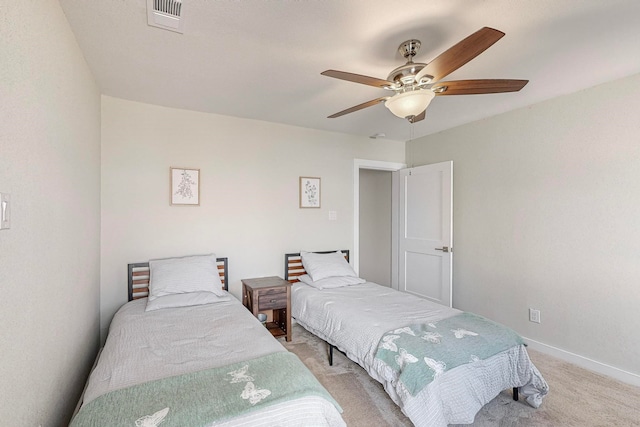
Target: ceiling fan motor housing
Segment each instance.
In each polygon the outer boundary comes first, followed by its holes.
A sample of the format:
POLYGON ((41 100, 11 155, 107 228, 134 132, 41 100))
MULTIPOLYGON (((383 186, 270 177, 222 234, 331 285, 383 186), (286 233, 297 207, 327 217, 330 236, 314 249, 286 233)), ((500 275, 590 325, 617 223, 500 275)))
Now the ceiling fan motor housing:
POLYGON ((427 65, 423 63, 417 63, 409 62, 399 67, 398 67, 391 72, 387 78, 388 81, 399 83, 400 87, 409 86, 413 85, 415 83, 415 75, 427 65))

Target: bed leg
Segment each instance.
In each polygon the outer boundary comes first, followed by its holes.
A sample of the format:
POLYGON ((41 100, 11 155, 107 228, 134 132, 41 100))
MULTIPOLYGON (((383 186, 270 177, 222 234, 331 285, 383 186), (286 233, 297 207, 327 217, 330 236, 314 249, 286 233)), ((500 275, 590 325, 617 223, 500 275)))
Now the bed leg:
POLYGON ((513 387, 513 399, 514 401, 518 401, 519 399, 519 392, 517 387, 513 387))
POLYGON ((330 344, 329 345, 329 365, 332 366, 333 364, 333 350, 334 346, 330 344))

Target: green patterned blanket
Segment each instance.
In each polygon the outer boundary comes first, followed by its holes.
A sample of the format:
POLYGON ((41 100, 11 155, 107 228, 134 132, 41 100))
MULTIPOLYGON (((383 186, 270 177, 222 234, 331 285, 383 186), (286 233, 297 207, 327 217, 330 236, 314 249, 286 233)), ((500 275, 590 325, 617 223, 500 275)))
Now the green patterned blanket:
POLYGON ((523 343, 522 338, 512 330, 481 316, 466 312, 434 323, 411 325, 385 333, 379 342, 376 357, 392 370, 410 394, 414 396, 433 380, 444 372, 461 365, 485 359, 523 343))
POLYGON ((160 425, 164 427, 206 426, 215 421, 222 421, 272 405, 307 396, 321 396, 333 403, 341 413, 341 408, 296 356, 288 352, 278 352, 263 357, 222 367, 161 379, 106 393, 83 406, 71 423, 71 427, 108 426, 148 427, 160 425))

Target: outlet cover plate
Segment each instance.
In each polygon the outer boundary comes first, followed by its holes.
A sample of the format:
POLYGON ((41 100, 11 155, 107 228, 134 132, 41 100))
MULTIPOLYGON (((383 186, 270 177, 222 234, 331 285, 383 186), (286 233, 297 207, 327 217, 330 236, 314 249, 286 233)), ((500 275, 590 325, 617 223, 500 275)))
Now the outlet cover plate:
POLYGON ((537 323, 541 323, 540 314, 540 310, 539 310, 531 308, 529 310, 529 320, 532 322, 537 323))

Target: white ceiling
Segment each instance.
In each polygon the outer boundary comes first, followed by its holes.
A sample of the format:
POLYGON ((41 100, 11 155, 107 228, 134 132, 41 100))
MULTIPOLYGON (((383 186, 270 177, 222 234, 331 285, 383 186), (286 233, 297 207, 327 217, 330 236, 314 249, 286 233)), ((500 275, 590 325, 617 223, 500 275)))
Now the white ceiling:
POLYGON ((640 1, 636 0, 293 0, 183 0, 184 35, 147 26, 146 0, 59 0, 103 94, 153 104, 367 136, 380 132, 397 141, 415 138, 640 72, 640 1), (405 62, 396 49, 401 42, 414 37, 423 43, 415 62, 429 62, 445 50, 485 25, 506 32, 506 36, 472 61, 448 76, 445 80, 496 78, 529 79, 530 83, 517 93, 437 97, 428 108, 426 119, 413 125, 393 115, 381 104, 334 119, 325 118, 331 114, 386 94, 384 90, 319 75, 330 68, 384 79, 392 69, 405 62))

